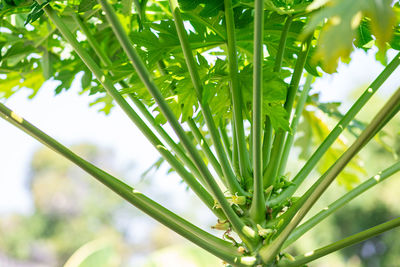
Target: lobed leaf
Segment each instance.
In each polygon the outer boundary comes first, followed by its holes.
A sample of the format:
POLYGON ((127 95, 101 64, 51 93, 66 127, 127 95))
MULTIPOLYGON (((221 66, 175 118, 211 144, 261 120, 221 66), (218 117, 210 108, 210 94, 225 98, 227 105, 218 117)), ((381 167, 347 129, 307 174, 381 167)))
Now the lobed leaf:
MULTIPOLYGON (((357 31, 364 16, 369 18, 372 31, 376 38, 376 43, 381 50, 386 50, 386 42, 390 41, 392 34, 392 28, 395 23, 395 18, 391 4, 392 0, 366 0, 358 1, 336 0, 323 1, 324 7, 317 11, 308 24, 304 32, 304 36, 318 29, 322 29, 319 33, 318 47, 314 55, 314 61, 321 61, 321 65, 325 72, 331 73, 336 70, 339 58, 347 62, 353 48, 352 44, 357 35, 357 31)), ((365 34, 366 28, 362 24, 361 34, 365 34)), ((360 37, 369 39, 368 34, 360 37)), ((361 39, 361 43, 366 41, 361 39)))

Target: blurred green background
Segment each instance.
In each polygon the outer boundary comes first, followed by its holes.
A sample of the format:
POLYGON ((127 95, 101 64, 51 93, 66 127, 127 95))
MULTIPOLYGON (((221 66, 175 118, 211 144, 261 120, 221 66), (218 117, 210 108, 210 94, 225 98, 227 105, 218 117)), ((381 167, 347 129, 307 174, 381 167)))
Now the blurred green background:
MULTIPOLYGON (((89 176, 47 148, 41 148, 32 156, 29 186, 34 206, 32 214, 25 215, 16 213, 0 216, 0 266, 63 266, 67 267, 146 266, 212 266, 220 264, 217 259, 197 248, 159 224, 153 222, 89 176)), ((90 144, 82 144, 71 147, 72 149, 92 162, 113 170, 112 161, 112 152, 100 149, 90 144)), ((151 186, 151 180, 143 181, 144 187, 151 186)))

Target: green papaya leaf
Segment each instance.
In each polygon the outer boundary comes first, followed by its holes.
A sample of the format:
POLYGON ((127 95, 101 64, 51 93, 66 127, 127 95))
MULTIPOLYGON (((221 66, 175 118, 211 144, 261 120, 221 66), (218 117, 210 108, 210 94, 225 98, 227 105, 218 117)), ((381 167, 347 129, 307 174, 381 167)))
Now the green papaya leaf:
POLYGON ((266 111, 266 115, 268 115, 271 121, 271 123, 274 129, 278 129, 280 128, 286 131, 290 131, 289 123, 288 118, 288 114, 281 104, 277 104, 271 103, 264 105, 264 110, 266 111))
MULTIPOLYGON (((347 62, 353 48, 352 44, 357 35, 357 31, 364 16, 370 18, 371 29, 377 40, 378 47, 382 50, 386 49, 385 43, 391 40, 392 33, 392 28, 395 22, 395 17, 392 9, 390 0, 370 0, 358 1, 336 0, 323 1, 325 5, 318 11, 312 17, 303 34, 305 36, 311 33, 315 30, 321 28, 319 33, 317 49, 313 57, 315 61, 320 61, 322 67, 326 72, 331 73, 336 70, 339 58, 347 62)), ((360 29, 365 33, 366 27, 360 29)), ((365 42, 368 38, 365 40, 361 40, 361 43, 365 42)))
POLYGON ((78 12, 81 13, 86 12, 92 10, 95 5, 97 5, 97 1, 95 0, 81 0, 79 5, 78 8, 78 12))

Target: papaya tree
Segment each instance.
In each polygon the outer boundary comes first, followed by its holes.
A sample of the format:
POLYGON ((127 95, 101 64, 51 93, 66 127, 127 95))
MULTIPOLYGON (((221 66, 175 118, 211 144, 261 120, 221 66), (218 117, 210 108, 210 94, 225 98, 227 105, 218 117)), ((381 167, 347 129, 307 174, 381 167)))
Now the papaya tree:
POLYGON ((202 0, 52 0, 0 0, 0 97, 6 99, 22 90, 31 90, 32 99, 46 80, 60 81, 54 93, 66 91, 80 72, 82 92, 97 96, 95 104, 102 104, 101 111, 107 113, 115 106, 124 112, 160 154, 160 161, 169 165, 216 217, 216 229, 222 230, 222 239, 198 227, 117 178, 87 161, 1 103, 0 116, 81 168, 131 204, 170 229, 232 266, 301 266, 321 257, 399 226, 400 217, 375 226, 302 255, 289 255, 286 248, 319 223, 358 196, 400 170, 399 161, 359 184, 359 179, 365 172, 358 163, 358 153, 399 111, 400 89, 395 92, 368 123, 357 121, 356 116, 400 64, 400 53, 388 60, 388 51, 400 50, 400 2, 388 0, 226 0, 222 1, 202 0), (376 58, 386 67, 344 114, 334 105, 319 101, 318 95, 310 93, 314 81, 335 72, 339 61, 350 62, 353 49, 377 51, 376 58), (299 123, 306 123, 310 130, 305 135, 323 135, 322 140, 317 149, 310 154, 299 171, 292 176, 288 162, 295 139, 305 138, 297 130, 299 123), (340 173, 339 182, 350 190, 326 208, 304 221, 306 215, 340 173), (318 116, 321 111, 337 121, 336 126, 329 130, 318 116), (347 148, 339 137, 349 132, 355 139, 347 148), (304 183, 316 168, 321 175, 307 187, 304 183))

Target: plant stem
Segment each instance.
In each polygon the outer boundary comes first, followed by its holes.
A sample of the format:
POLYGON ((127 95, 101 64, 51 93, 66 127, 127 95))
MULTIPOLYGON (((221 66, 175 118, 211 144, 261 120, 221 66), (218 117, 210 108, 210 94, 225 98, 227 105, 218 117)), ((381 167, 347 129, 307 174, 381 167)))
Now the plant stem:
POLYGON ((400 226, 400 217, 392 220, 378 225, 367 230, 358 233, 326 246, 310 252, 306 253, 303 255, 295 258, 295 261, 286 261, 279 262, 277 266, 282 267, 289 267, 302 266, 307 263, 314 260, 341 249, 358 243, 385 232, 400 226))
MULTIPOLYGON (((267 226, 271 226, 280 222, 277 221, 282 221, 280 230, 278 230, 278 234, 282 228, 285 227, 290 220, 300 208, 304 203, 307 199, 307 195, 303 195, 300 199, 296 201, 294 205, 290 207, 290 209, 281 216, 272 220, 268 221, 267 226)), ((378 127, 376 131, 378 132, 396 115, 400 110, 400 104, 398 104, 397 107, 392 110, 391 113, 387 114, 387 115, 384 120, 382 120, 378 127)), ((313 185, 313 189, 315 187, 324 176, 325 174, 313 185)), ((312 189, 308 190, 312 192, 312 189)))
POLYGON ((369 100, 372 96, 381 86, 400 64, 400 52, 394 58, 364 92, 352 106, 330 133, 305 164, 296 176, 292 180, 293 184, 286 189, 277 197, 266 202, 268 205, 273 206, 284 201, 292 196, 299 186, 303 182, 326 152, 361 109, 369 100))
POLYGON ((147 126, 139 116, 119 93, 115 88, 111 79, 102 72, 100 68, 88 54, 80 45, 73 35, 59 17, 49 5, 47 5, 43 8, 47 15, 64 37, 71 45, 75 51, 86 65, 92 72, 103 86, 109 95, 111 95, 116 102, 147 138, 156 149, 181 176, 205 204, 220 218, 225 218, 219 209, 215 209, 214 200, 212 196, 206 191, 190 173, 186 171, 182 164, 171 154, 147 126))
POLYGON ((263 170, 265 169, 269 162, 270 158, 272 143, 273 128, 269 117, 267 116, 266 115, 265 122, 264 132, 263 145, 263 170))
POLYGON ((253 137, 252 141, 253 149, 253 198, 249 212, 251 217, 255 222, 260 223, 264 221, 266 216, 266 210, 263 185, 263 175, 262 144, 262 104, 263 88, 262 84, 263 70, 263 37, 264 15, 264 0, 255 0, 254 34, 254 49, 253 72, 253 137))
MULTIPOLYGON (((41 46, 43 42, 47 41, 49 37, 50 37, 56 32, 57 28, 53 28, 51 25, 46 35, 34 43, 34 47, 37 48, 41 46)), ((85 19, 89 19, 99 10, 94 9, 87 12, 84 13, 86 14, 82 14, 82 18, 85 19)), ((70 31, 75 31, 78 27, 78 25, 71 25, 70 31)))
POLYGON ((233 136, 236 137, 233 142, 237 142, 237 147, 239 164, 241 175, 245 180, 249 179, 251 177, 250 162, 248 153, 246 145, 243 121, 242 106, 242 98, 239 85, 238 74, 238 66, 236 45, 235 28, 232 3, 232 0, 224 0, 225 10, 225 19, 227 35, 227 43, 228 57, 230 81, 230 85, 232 97, 233 111, 233 115, 235 126, 236 135, 233 136))
POLYGON ((240 177, 243 185, 244 183, 246 186, 245 180, 242 176, 240 172, 239 154, 238 147, 237 138, 237 134, 235 125, 235 121, 232 121, 232 163, 233 161, 232 166, 236 175, 240 177))
MULTIPOLYGON (((200 140, 204 140, 205 143, 201 142, 198 139, 197 141, 201 146, 204 152, 213 166, 214 169, 220 177, 222 182, 226 185, 225 177, 222 174, 221 168, 218 162, 215 158, 205 140, 195 124, 194 125, 197 130, 196 135, 195 133, 195 138, 201 137, 200 140), (208 149, 208 152, 204 151, 208 149)), ((151 120, 151 123, 155 129, 160 128, 160 130, 166 134, 163 128, 159 126, 156 122, 154 118, 151 114, 145 107, 143 103, 137 99, 133 99, 131 98, 137 107, 141 110, 142 114, 144 114, 146 118, 149 117, 148 120, 151 120)), ((177 154, 186 158, 184 162, 195 175, 197 177, 202 181, 204 181, 198 170, 190 159, 186 156, 184 152, 181 148, 181 145, 177 145, 181 153, 177 154)), ((168 75, 164 61, 160 59, 157 63, 161 75, 168 75)), ((170 141, 176 144, 170 137, 170 141)), ((192 118, 188 118, 188 120, 192 120, 192 118)), ((164 133, 159 133, 162 135, 164 133)))
POLYGON ((175 142, 167 132, 158 124, 153 116, 142 102, 133 94, 128 94, 129 97, 137 108, 139 109, 141 113, 156 131, 166 142, 170 146, 177 156, 185 165, 196 178, 209 190, 207 184, 204 180, 199 171, 191 160, 191 159, 186 156, 185 152, 181 146, 175 142))
POLYGON ((84 34, 86 36, 87 40, 92 48, 95 52, 98 57, 103 64, 104 66, 108 67, 112 66, 112 63, 110 59, 103 49, 100 46, 87 26, 82 20, 78 14, 74 12, 72 12, 72 17, 84 34))
POLYGON ((224 181, 225 177, 224 176, 220 165, 211 150, 206 140, 200 131, 195 122, 192 118, 189 118, 187 122, 198 144, 201 146, 204 153, 216 172, 219 177, 224 181))
POLYGON ((185 151, 178 145, 164 129, 158 124, 153 116, 143 103, 134 95, 129 93, 129 97, 137 108, 138 108, 140 112, 157 132, 166 142, 172 149, 176 154, 181 161, 190 169, 192 173, 194 173, 197 178, 198 175, 201 179, 201 177, 198 173, 198 171, 191 160, 185 155, 185 151))
POLYGON ((288 35, 289 30, 292 22, 293 21, 293 17, 291 16, 287 16, 281 35, 277 53, 275 60, 274 68, 273 71, 276 72, 280 72, 282 66, 284 55, 285 50, 286 46, 286 42, 288 35))
POLYGON ((140 0, 133 0, 133 3, 136 10, 138 14, 140 20, 142 20, 145 18, 142 18, 142 10, 141 5, 139 1, 140 0))
POLYGON ((314 204, 337 176, 350 161, 388 121, 387 117, 393 117, 393 110, 398 110, 400 98, 400 87, 373 119, 367 127, 350 147, 342 155, 318 180, 286 213, 288 214, 285 218, 280 229, 283 229, 283 231, 278 230, 278 237, 269 245, 265 246, 260 250, 260 254, 264 262, 269 262, 279 251, 283 243, 308 212, 314 204))
POLYGON ((203 100, 203 86, 197 68, 190 45, 181 15, 178 4, 176 0, 169 0, 170 5, 181 46, 183 51, 188 69, 191 77, 192 83, 196 91, 202 113, 211 136, 216 153, 229 188, 232 194, 248 195, 239 184, 238 180, 235 176, 224 151, 220 136, 213 119, 211 111, 207 102, 203 100))
POLYGON ((78 156, 66 147, 24 119, 19 116, 7 107, 0 103, 0 116, 51 149, 69 160, 75 164, 133 205, 169 228, 201 247, 213 254, 230 262, 234 262, 238 254, 229 242, 224 241, 202 230, 160 205, 121 181, 78 156))
POLYGON ((141 79, 157 103, 161 111, 168 121, 192 159, 194 163, 199 170, 212 193, 220 205, 223 211, 234 229, 249 248, 250 250, 254 250, 254 241, 257 237, 252 229, 248 232, 249 227, 245 225, 232 208, 220 188, 207 168, 200 155, 186 134, 160 92, 154 83, 150 74, 134 48, 132 46, 129 39, 115 13, 113 9, 106 0, 99 0, 99 1, 114 32, 124 50, 141 79))
MULTIPOLYGON (((282 30, 279 44, 273 70, 275 72, 280 72, 282 66, 283 58, 286 46, 286 42, 288 35, 289 30, 293 19, 291 16, 287 16, 284 26, 282 30)), ((270 159, 272 143, 273 128, 272 127, 271 122, 268 116, 266 116, 265 121, 264 135, 263 142, 263 171, 266 167, 270 159)))
MULTIPOLYGON (((184 150, 177 144, 175 142, 163 128, 157 123, 155 119, 145 106, 134 94, 130 93, 128 96, 146 119, 156 131, 166 142, 176 154, 181 161, 185 164, 197 179, 198 179, 207 187, 198 170, 193 163, 185 154, 184 150)), ((78 14, 74 13, 72 15, 74 19, 87 38, 89 43, 99 58, 106 67, 110 67, 112 64, 111 60, 98 43, 91 32, 81 19, 78 14)), ((121 81, 120 84, 124 89, 130 87, 123 81, 121 81)), ((109 73, 113 74, 112 72, 109 73)))
POLYGON ((225 129, 223 126, 221 126, 218 128, 221 136, 225 151, 226 154, 229 155, 228 159, 229 159, 232 166, 233 166, 232 157, 232 152, 230 143, 229 138, 225 129))
MULTIPOLYGON (((311 41, 313 37, 312 33, 301 45, 301 50, 298 56, 295 67, 293 75, 289 86, 287 95, 284 107, 289 117, 290 117, 295 97, 299 84, 307 58, 311 45, 311 41)), ((277 177, 281 158, 282 156, 285 139, 287 132, 280 128, 276 132, 272 148, 271 159, 268 165, 264 175, 264 187, 267 188, 272 185, 277 177)))
POLYGON ((322 210, 304 223, 295 229, 286 241, 282 247, 285 248, 294 242, 308 231, 327 217, 348 203, 355 198, 374 186, 392 176, 396 172, 400 171, 400 162, 397 162, 388 168, 372 177, 364 182, 341 197, 322 210))
POLYGON ((288 133, 284 147, 282 157, 280 163, 278 174, 279 176, 284 174, 286 167, 291 148, 293 144, 294 138, 300 118, 304 108, 306 102, 313 78, 312 74, 308 74, 306 81, 300 96, 297 102, 295 113, 293 116, 290 126, 291 130, 292 131, 288 133))

